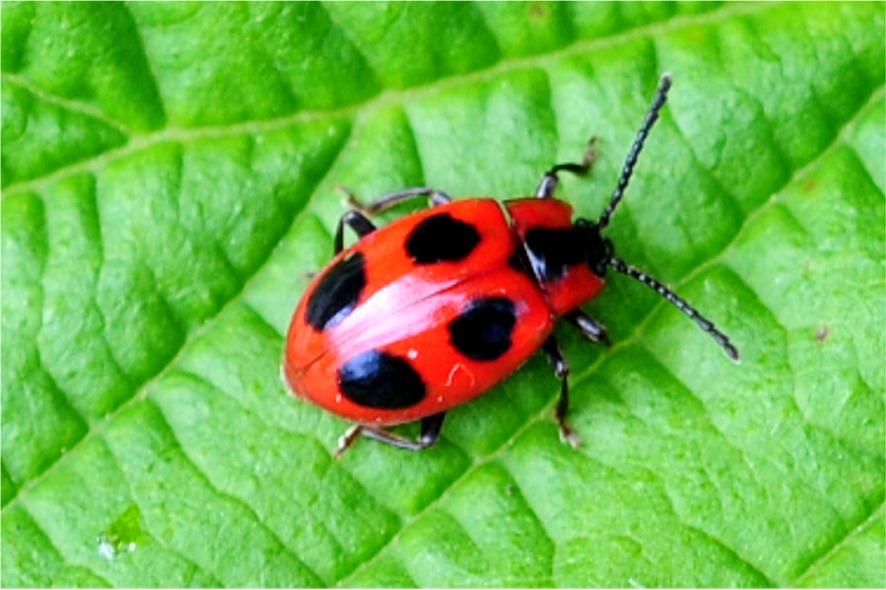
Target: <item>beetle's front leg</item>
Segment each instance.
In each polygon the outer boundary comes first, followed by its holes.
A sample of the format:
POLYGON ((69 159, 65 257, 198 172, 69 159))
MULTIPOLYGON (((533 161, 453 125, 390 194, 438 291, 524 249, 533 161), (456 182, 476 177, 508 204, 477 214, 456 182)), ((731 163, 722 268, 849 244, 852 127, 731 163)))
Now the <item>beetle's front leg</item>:
POLYGON ((590 170, 597 156, 597 148, 599 144, 599 138, 595 137, 590 138, 580 163, 566 163, 558 164, 554 166, 544 174, 534 195, 539 198, 550 198, 554 196, 559 180, 558 172, 565 171, 581 176, 587 174, 590 170))

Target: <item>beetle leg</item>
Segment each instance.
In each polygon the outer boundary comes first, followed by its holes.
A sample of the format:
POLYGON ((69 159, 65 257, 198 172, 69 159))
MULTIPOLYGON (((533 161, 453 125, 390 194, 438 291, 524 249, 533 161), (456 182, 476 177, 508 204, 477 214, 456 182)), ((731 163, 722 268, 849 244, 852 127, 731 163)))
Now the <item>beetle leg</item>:
POLYGON ((340 457, 343 453, 351 447, 363 431, 364 426, 360 424, 354 424, 338 439, 338 447, 333 455, 336 458, 340 457))
POLYGON ((434 445, 438 441, 446 414, 446 412, 442 412, 423 418, 421 422, 421 429, 419 439, 419 443, 423 446, 420 448, 426 448, 434 445))
POLYGON ((599 144, 599 139, 595 136, 590 139, 585 150, 581 163, 564 163, 556 165, 546 172, 539 183, 535 193, 535 197, 540 198, 550 198, 554 196, 559 181, 558 174, 561 171, 566 171, 580 176, 587 174, 590 170, 597 156, 597 147, 599 144))
POLYGON ((569 407, 568 377, 569 373, 569 366, 554 336, 549 336, 543 345, 543 349, 550 363, 554 369, 555 376, 561 381, 561 393, 555 411, 555 417, 559 430, 561 441, 569 444, 574 448, 580 447, 581 442, 578 436, 566 422, 565 418, 569 407))
POLYGON ((573 324, 584 336, 593 342, 601 342, 607 346, 611 344, 607 334, 605 326, 578 309, 574 309, 563 316, 566 320, 573 324))
POLYGON ((385 194, 366 204, 362 203, 354 194, 344 187, 337 187, 346 194, 349 204, 368 215, 375 215, 406 201, 421 197, 427 197, 431 206, 437 206, 451 202, 452 198, 447 194, 436 189, 425 187, 415 187, 403 189, 385 194))
POLYGON ((352 209, 342 215, 337 225, 334 241, 334 254, 340 253, 343 249, 343 240, 344 226, 347 225, 361 238, 371 233, 376 230, 376 226, 360 211, 352 209))
POLYGON ((343 233, 344 225, 348 225, 361 238, 375 230, 376 226, 369 220, 368 216, 377 214, 404 201, 419 197, 428 197, 431 206, 436 206, 448 203, 452 201, 451 197, 442 191, 425 187, 415 187, 389 193, 365 205, 352 193, 343 186, 337 187, 346 194, 349 202, 355 208, 348 211, 340 218, 336 230, 334 246, 334 253, 337 254, 343 250, 343 233))
POLYGON ((417 440, 412 440, 393 433, 383 428, 361 424, 357 424, 348 429, 339 440, 339 446, 335 454, 336 458, 342 455, 356 440, 361 435, 403 449, 413 451, 419 451, 434 445, 438 440, 445 417, 446 412, 442 412, 421 419, 421 431, 417 440))

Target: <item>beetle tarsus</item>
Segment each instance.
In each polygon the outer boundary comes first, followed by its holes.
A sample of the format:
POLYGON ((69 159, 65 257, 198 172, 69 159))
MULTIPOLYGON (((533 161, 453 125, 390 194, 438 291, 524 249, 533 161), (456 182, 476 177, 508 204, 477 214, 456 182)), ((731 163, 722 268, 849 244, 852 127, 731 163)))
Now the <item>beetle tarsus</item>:
POLYGON ((346 193, 348 204, 368 216, 379 214, 392 207, 416 198, 427 197, 432 207, 449 203, 453 200, 448 194, 437 189, 426 187, 413 187, 387 193, 365 204, 351 191, 340 186, 339 190, 346 193))
POLYGON ((598 137, 594 136, 588 142, 581 163, 562 163, 554 166, 544 174, 536 190, 535 195, 538 198, 550 198, 554 196, 559 182, 558 172, 565 171, 581 176, 585 175, 589 173, 596 158, 598 153, 597 148, 600 142, 598 137))
POLYGON ((562 443, 570 445, 574 449, 578 449, 582 443, 581 439, 573 429, 564 421, 558 420, 559 436, 562 443))

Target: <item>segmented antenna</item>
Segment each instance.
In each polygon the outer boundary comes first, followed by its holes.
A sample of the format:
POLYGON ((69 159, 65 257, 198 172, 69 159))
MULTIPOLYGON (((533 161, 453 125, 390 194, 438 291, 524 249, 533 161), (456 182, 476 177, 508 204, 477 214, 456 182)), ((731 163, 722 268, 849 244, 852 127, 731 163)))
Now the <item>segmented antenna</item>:
POLYGON ((654 290, 661 296, 691 319, 705 332, 712 336, 717 343, 721 346, 728 356, 735 361, 739 361, 739 352, 726 335, 715 327, 713 323, 701 314, 687 302, 653 277, 615 257, 611 257, 606 264, 619 272, 627 275, 654 290))
POLYGON ((638 132, 624 163, 621 175, 607 207, 596 223, 597 227, 601 229, 607 226, 614 211, 620 202, 627 187, 640 153, 651 128, 657 120, 660 112, 666 101, 668 91, 671 85, 671 78, 669 74, 664 74, 661 79, 653 101, 642 125, 638 132))

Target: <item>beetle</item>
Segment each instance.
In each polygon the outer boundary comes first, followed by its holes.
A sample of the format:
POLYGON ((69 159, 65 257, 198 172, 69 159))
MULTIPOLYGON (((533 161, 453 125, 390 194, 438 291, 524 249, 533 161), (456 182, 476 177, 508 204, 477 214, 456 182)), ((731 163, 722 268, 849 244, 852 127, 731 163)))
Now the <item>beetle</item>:
POLYGON ((723 332, 665 285, 615 256, 613 245, 602 233, 622 199, 646 139, 666 101, 672 78, 665 74, 625 160, 618 183, 603 214, 595 221, 574 217, 571 205, 554 197, 561 172, 588 174, 596 154, 596 139, 591 139, 580 162, 556 164, 544 174, 533 197, 501 201, 487 197, 454 201, 444 192, 426 187, 408 188, 387 194, 362 207, 352 196, 354 207, 342 215, 335 230, 333 259, 311 282, 294 313, 288 334, 282 370, 285 381, 295 394, 355 423, 339 439, 338 456, 362 435, 411 451, 430 447, 438 440, 447 410, 479 396, 510 375, 538 350, 543 350, 560 382, 560 395, 554 413, 561 439, 575 447, 581 441, 565 420, 569 404, 569 366, 552 332, 557 319, 567 320, 592 342, 609 343, 604 326, 579 308, 600 293, 609 268, 647 285, 685 314, 737 361, 740 353, 723 332), (430 206, 378 229, 368 217, 415 198, 428 198, 430 206), (405 438, 387 427, 419 420, 421 425, 418 439, 405 438), (354 245, 344 249, 345 225, 360 237, 354 245))

